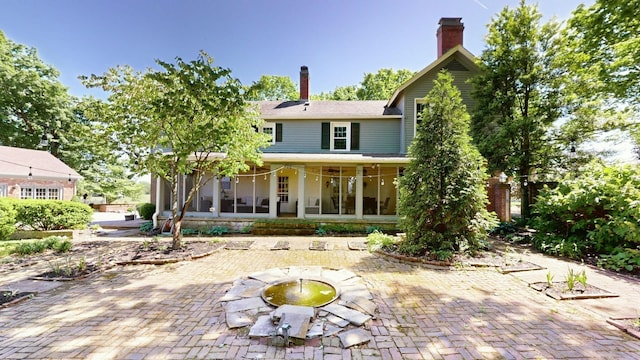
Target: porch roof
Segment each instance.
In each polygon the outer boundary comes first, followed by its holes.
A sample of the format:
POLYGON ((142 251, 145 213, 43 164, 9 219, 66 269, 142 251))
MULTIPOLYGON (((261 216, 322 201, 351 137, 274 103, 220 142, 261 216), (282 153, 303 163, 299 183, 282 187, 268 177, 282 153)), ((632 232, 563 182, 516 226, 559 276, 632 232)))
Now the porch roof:
POLYGON ((263 160, 266 162, 275 162, 298 163, 308 164, 309 163, 319 164, 323 163, 334 164, 346 163, 351 164, 407 164, 410 159, 404 155, 398 154, 329 154, 325 153, 313 154, 285 153, 263 153, 263 160))
POLYGON ((401 118, 401 114, 400 109, 387 107, 384 100, 368 100, 364 101, 261 101, 255 102, 258 106, 262 116, 265 120, 282 119, 321 119, 348 118, 352 119, 377 118, 401 118))
MULTIPOLYGON (((407 164, 411 160, 406 155, 400 154, 345 154, 323 153, 263 153, 262 158, 264 162, 275 163, 300 164, 361 164, 407 164)), ((225 157, 225 153, 212 153, 209 158, 212 159, 220 159, 225 157)))

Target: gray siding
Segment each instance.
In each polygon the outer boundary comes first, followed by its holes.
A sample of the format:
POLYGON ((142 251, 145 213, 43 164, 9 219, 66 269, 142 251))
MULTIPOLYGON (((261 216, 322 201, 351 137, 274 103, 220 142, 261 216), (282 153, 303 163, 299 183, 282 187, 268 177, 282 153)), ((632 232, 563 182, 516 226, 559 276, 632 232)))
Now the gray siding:
POLYGON ((401 123, 399 118, 391 119, 330 119, 322 120, 318 119, 288 120, 268 120, 269 122, 282 123, 282 142, 278 142, 263 150, 266 153, 345 153, 343 152, 333 152, 321 149, 321 124, 324 122, 355 122, 360 123, 360 150, 348 152, 346 153, 373 153, 396 154, 400 154, 400 125, 401 123))
MULTIPOLYGON (((404 126, 405 140, 405 148, 402 153, 407 153, 408 148, 414 137, 414 117, 415 119, 414 109, 415 99, 423 98, 433 88, 433 81, 441 69, 436 69, 426 74, 420 79, 409 86, 405 89, 404 116, 405 122, 404 126)), ((450 71, 454 79, 454 84, 461 92, 463 101, 467 107, 467 110, 470 114, 475 106, 475 102, 471 95, 472 85, 467 80, 473 76, 475 72, 469 71, 450 71)), ((448 65, 444 63, 444 68, 448 65)), ((453 67, 458 69, 458 66, 453 67)))

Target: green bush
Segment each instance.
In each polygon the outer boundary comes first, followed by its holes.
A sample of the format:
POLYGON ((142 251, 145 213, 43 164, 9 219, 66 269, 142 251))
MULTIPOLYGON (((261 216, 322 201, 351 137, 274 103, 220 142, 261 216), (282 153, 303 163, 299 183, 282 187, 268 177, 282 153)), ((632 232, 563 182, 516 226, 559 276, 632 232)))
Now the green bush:
POLYGON ((72 247, 72 243, 69 239, 65 237, 55 236, 51 236, 40 240, 32 241, 23 241, 17 244, 17 245, 11 252, 21 256, 35 254, 44 252, 46 250, 54 250, 58 252, 68 252, 72 247))
POLYGON ((88 205, 75 202, 52 200, 39 200, 25 199, 27 200, 13 201, 14 207, 17 213, 16 220, 22 229, 44 230, 55 230, 85 228, 92 218, 93 211, 88 205))
POLYGON ((204 231, 204 234, 209 235, 215 235, 220 236, 228 232, 229 231, 227 227, 223 226, 215 226, 213 227, 208 229, 204 231))
POLYGON ((155 204, 149 203, 145 203, 137 206, 137 209, 140 217, 145 220, 151 220, 153 215, 155 212, 156 208, 155 204))
POLYGON ((367 237, 367 246, 370 251, 375 251, 381 249, 388 249, 395 246, 397 242, 396 238, 390 235, 385 234, 377 230, 372 231, 367 237))
POLYGON ((16 230, 16 212, 13 205, 13 201, 6 199, 0 199, 0 241, 8 239, 11 234, 16 230))
POLYGON ((139 229, 141 233, 145 233, 150 231, 153 230, 153 222, 145 222, 141 224, 139 229))
POLYGON ((614 166, 608 167, 597 164, 591 164, 581 170, 581 175, 575 178, 567 177, 554 189, 545 188, 540 193, 534 206, 534 216, 531 224, 537 231, 532 242, 537 248, 546 252, 578 258, 582 257, 588 253, 604 254, 608 255, 621 248, 634 248, 640 245, 640 171, 630 166, 614 166))

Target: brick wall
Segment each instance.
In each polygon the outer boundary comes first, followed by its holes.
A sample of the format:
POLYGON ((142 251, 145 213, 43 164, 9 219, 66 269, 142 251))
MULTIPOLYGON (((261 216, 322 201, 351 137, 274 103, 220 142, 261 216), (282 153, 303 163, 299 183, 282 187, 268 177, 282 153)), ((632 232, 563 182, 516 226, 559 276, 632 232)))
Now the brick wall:
POLYGON ((53 180, 35 179, 28 180, 23 178, 19 179, 12 178, 0 177, 0 186, 6 185, 7 189, 7 197, 18 199, 20 200, 21 188, 26 187, 32 188, 35 195, 35 188, 58 188, 62 193, 62 200, 70 200, 73 198, 75 189, 75 179, 70 182, 66 179, 53 180))

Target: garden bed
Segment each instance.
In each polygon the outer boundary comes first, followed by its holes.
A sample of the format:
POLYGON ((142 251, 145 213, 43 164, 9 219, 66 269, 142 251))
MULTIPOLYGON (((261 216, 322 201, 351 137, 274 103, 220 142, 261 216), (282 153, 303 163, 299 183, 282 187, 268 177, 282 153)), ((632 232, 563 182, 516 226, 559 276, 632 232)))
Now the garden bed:
POLYGON ((34 292, 20 292, 9 290, 0 290, 0 308, 11 306, 31 298, 37 293, 34 292))
POLYGON ((606 320, 608 321, 606 322, 636 338, 640 339, 640 317, 613 317, 606 320))
POLYGON ((547 295, 557 300, 565 300, 588 299, 614 297, 618 297, 618 295, 588 284, 585 286, 581 284, 576 284, 570 291, 566 281, 562 281, 558 282, 552 282, 551 286, 546 282, 537 282, 529 284, 530 287, 538 291, 543 292, 547 295))

